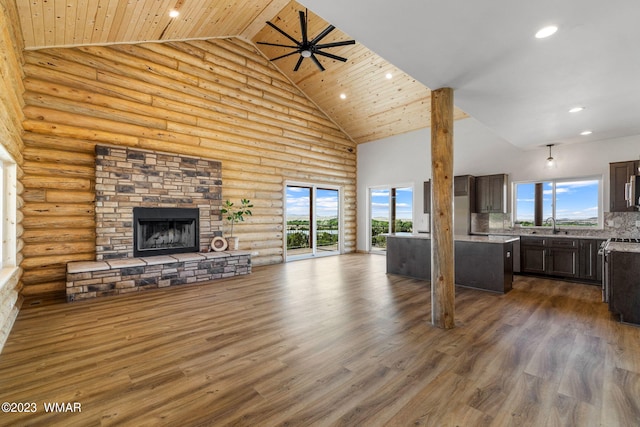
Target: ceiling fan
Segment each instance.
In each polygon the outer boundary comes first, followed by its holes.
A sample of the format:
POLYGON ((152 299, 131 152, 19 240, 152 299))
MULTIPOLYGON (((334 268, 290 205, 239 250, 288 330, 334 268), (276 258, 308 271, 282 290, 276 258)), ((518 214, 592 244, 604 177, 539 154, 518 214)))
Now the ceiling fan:
POLYGON ((319 61, 316 55, 320 55, 340 61, 346 62, 347 58, 321 51, 324 49, 341 46, 355 44, 355 40, 351 40, 341 41, 323 44, 317 44, 326 36, 336 28, 331 24, 314 38, 309 40, 307 32, 308 12, 299 11, 299 15, 302 38, 302 40, 298 41, 274 24, 268 21, 266 23, 280 33, 293 42, 296 45, 287 45, 264 42, 256 42, 260 44, 281 47, 291 48, 296 50, 269 60, 273 61, 296 54, 300 55, 293 71, 297 71, 305 58, 310 58, 322 72, 325 69, 319 61))

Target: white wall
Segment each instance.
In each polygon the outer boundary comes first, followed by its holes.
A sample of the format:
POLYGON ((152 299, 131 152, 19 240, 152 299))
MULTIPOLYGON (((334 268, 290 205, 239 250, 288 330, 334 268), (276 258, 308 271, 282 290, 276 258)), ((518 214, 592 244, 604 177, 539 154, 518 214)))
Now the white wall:
MULTIPOLYGON (((564 145, 560 143, 552 148, 552 153, 557 162, 557 168, 550 170, 544 168, 545 159, 548 155, 548 149, 543 143, 539 149, 523 150, 512 145, 472 118, 455 121, 454 134, 454 175, 470 174, 477 176, 498 173, 508 173, 510 182, 540 179, 575 177, 601 175, 604 179, 604 208, 608 211, 609 162, 640 159, 640 135, 629 137, 564 145)), ((383 185, 396 186, 412 185, 414 189, 414 216, 416 229, 423 228, 428 220, 422 213, 423 202, 422 182, 431 178, 430 128, 420 130, 360 145, 358 149, 358 187, 357 202, 359 207, 357 222, 358 229, 357 250, 366 250, 368 211, 367 188, 383 185)))

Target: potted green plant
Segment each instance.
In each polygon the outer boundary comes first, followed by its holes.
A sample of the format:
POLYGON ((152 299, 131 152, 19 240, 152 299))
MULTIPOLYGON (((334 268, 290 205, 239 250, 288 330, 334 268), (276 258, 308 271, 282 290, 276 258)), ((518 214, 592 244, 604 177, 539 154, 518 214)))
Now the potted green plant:
POLYGON ((253 215, 250 209, 254 205, 247 199, 241 199, 239 206, 228 200, 225 201, 221 211, 225 218, 231 225, 230 232, 230 236, 226 238, 229 250, 238 250, 239 238, 233 236, 233 230, 235 222, 240 221, 244 221, 244 217, 253 215))

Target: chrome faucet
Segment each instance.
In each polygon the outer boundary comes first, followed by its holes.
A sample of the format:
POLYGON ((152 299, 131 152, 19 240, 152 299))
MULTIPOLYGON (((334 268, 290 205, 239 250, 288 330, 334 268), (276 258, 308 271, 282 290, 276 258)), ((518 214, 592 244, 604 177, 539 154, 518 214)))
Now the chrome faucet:
POLYGON ((553 226, 552 233, 553 234, 557 234, 559 231, 556 226, 556 221, 554 217, 550 217, 546 219, 545 222, 549 222, 551 220, 553 226))

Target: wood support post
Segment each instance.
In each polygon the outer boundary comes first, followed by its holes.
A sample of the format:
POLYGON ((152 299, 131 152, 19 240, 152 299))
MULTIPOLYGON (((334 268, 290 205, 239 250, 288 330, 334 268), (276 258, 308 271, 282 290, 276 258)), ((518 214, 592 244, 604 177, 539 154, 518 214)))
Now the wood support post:
POLYGON ((431 282, 432 322, 435 326, 446 329, 452 329, 455 325, 454 313, 455 301, 454 237, 453 231, 453 90, 449 88, 442 88, 431 92, 431 150, 432 172, 432 189, 431 240, 432 244, 431 257, 431 282))
POLYGON ((544 201, 543 203, 544 192, 542 183, 535 183, 534 188, 535 209, 534 210, 534 226, 542 226, 543 220, 543 209, 544 201))

